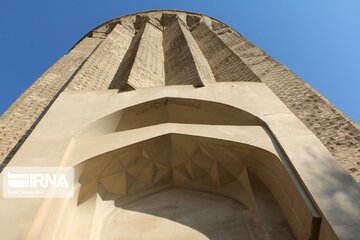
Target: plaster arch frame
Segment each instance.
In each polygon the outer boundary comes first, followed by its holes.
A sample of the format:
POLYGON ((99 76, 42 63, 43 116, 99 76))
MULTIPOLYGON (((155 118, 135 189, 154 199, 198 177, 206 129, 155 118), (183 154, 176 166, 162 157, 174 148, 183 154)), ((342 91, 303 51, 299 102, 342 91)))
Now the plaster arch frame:
MULTIPOLYGON (((304 237, 305 235, 312 236, 311 238, 315 238, 318 233, 320 217, 310 198, 292 170, 291 165, 285 154, 282 150, 273 134, 264 121, 250 113, 238 108, 222 103, 190 98, 162 97, 135 104, 110 113, 90 123, 77 133, 75 137, 77 143, 89 139, 98 140, 104 138, 99 142, 116 142, 116 140, 121 138, 122 130, 131 135, 136 135, 136 131, 147 131, 156 125, 166 132, 161 133, 157 132, 156 136, 141 137, 133 142, 136 146, 139 142, 146 141, 168 135, 170 136, 180 134, 185 135, 190 133, 186 131, 186 126, 194 127, 197 124, 213 127, 217 125, 229 125, 229 127, 244 128, 250 136, 252 129, 246 129, 248 127, 258 127, 264 133, 263 138, 268 140, 274 147, 273 152, 277 154, 279 163, 287 165, 286 169, 282 164, 282 166, 290 177, 288 181, 295 185, 292 191, 299 191, 298 197, 302 205, 312 219, 305 222, 309 225, 307 227, 301 226, 291 227, 296 231, 298 236, 304 237), (216 106, 223 114, 231 112, 233 114, 225 117, 218 121, 212 121, 205 117, 207 121, 200 122, 192 113, 189 118, 182 121, 176 121, 176 117, 161 120, 129 127, 124 129, 118 130, 118 126, 122 124, 128 124, 122 120, 125 111, 136 116, 136 112, 141 112, 141 116, 146 119, 147 115, 144 109, 148 112, 154 111, 154 105, 164 103, 165 111, 169 111, 167 108, 172 101, 183 103, 187 103, 192 102, 192 107, 201 105, 205 105, 209 112, 209 106, 216 106), (111 125, 103 131, 102 126, 107 124, 111 125), (307 229, 308 234, 300 233, 302 229, 307 229), (106 137, 114 138, 112 140, 106 139, 106 137), (228 119, 235 116, 235 119, 228 119), (246 120, 241 120, 243 116, 246 120), (90 130, 90 134, 85 133, 90 130), (95 131, 91 131, 94 127, 95 131)), ((120 148, 126 148, 127 146, 120 147, 115 144, 111 148, 105 149, 97 153, 93 153, 93 159, 100 158, 105 155, 120 148)), ((80 161, 76 161, 76 166, 83 165, 90 161, 89 156, 80 161)), ((279 190, 272 189, 273 194, 282 195, 279 190)), ((79 195, 83 195, 87 188, 82 188, 79 195)), ((201 135, 197 137, 212 137, 207 134, 201 135)), ((254 145, 248 142, 247 146, 258 148, 254 145)), ((297 218, 286 216, 291 221, 297 218)), ((222 140, 220 136, 219 141, 225 141, 226 137, 222 140)), ((284 209, 286 207, 282 206, 284 212, 289 212, 284 209)), ((159 115, 159 112, 155 112, 155 116, 159 115)), ((82 149, 78 152, 85 152, 82 149)), ((83 199, 77 202, 82 203, 83 199)), ((135 118, 130 116, 130 120, 135 118)), ((289 200, 289 196, 284 198, 289 200)), ((212 136, 214 140, 217 137, 212 136)), ((212 110, 209 115, 213 114, 212 110)))
POLYGON ((190 98, 172 97, 161 97, 132 105, 110 113, 92 122, 85 126, 75 134, 74 138, 79 139, 85 137, 89 137, 102 135, 129 130, 161 124, 168 123, 196 124, 211 125, 223 125, 246 126, 257 126, 264 125, 264 122, 254 115, 248 112, 230 105, 225 104, 213 101, 190 98), (178 112, 183 111, 182 117, 178 112))

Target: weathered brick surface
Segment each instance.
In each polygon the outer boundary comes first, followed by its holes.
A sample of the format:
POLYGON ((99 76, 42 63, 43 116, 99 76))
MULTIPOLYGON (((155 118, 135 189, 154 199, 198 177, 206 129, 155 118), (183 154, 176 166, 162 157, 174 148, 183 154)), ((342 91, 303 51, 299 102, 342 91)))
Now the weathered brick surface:
POLYGON ((144 23, 144 29, 138 44, 138 48, 134 55, 134 61, 131 67, 130 66, 131 70, 127 82, 131 87, 136 88, 162 86, 166 85, 165 84, 164 53, 162 43, 162 31, 156 27, 149 23, 144 23))
POLYGON ((260 80, 238 56, 216 35, 205 23, 201 23, 196 27, 192 30, 192 34, 196 40, 201 50, 205 56, 209 64, 217 82, 247 81, 255 81, 260 82, 260 80))
POLYGON ((113 79, 124 56, 130 45, 133 35, 129 30, 121 25, 117 24, 111 32, 103 41, 80 70, 69 85, 68 89, 75 90, 104 90, 108 88, 113 79))
POLYGON ((212 83, 216 82, 214 76, 207 60, 200 49, 197 43, 190 32, 187 28, 185 28, 183 24, 179 24, 182 30, 190 50, 193 56, 196 68, 203 84, 205 85, 208 83, 212 83))
POLYGON ((287 106, 322 142, 334 156, 342 167, 348 171, 359 183, 360 181, 360 130, 359 126, 342 113, 334 106, 317 92, 288 69, 271 58, 265 53, 256 47, 234 31, 228 28, 217 30, 218 36, 251 68, 254 72, 287 106))
POLYGON ((191 34, 182 24, 177 18, 169 24, 163 33, 163 42, 165 58, 165 79, 166 85, 173 85, 190 84, 196 86, 202 86, 209 82, 215 82, 212 72, 205 58, 201 52, 191 34))
POLYGON ((142 35, 144 31, 144 27, 139 27, 141 28, 137 31, 132 39, 128 49, 127 50, 123 58, 123 59, 118 67, 112 80, 109 87, 111 89, 118 89, 122 90, 127 89, 135 89, 127 83, 131 70, 135 60, 136 54, 138 50, 141 38, 142 35))
POLYGON ((25 140, 45 112, 52 102, 68 83, 77 70, 86 60, 102 40, 101 38, 85 38, 84 40, 47 70, 44 74, 21 95, 0 118, 0 159, 2 163, 1 168, 8 162, 17 150, 16 145, 20 146, 25 140))

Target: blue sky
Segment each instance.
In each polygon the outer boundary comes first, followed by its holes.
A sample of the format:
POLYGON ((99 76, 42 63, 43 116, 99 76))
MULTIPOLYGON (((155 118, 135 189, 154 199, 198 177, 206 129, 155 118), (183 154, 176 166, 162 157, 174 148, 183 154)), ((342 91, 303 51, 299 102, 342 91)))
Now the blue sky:
POLYGON ((176 9, 203 13, 216 18, 228 24, 280 62, 284 64, 304 80, 316 89, 355 121, 360 123, 360 81, 359 77, 360 65, 360 0, 354 0, 250 0, 246 1, 238 0, 229 1, 197 0, 94 0, 0 0, 0 113, 4 112, 15 99, 48 68, 63 55, 85 34, 97 25, 116 17, 145 10, 160 9, 176 9))

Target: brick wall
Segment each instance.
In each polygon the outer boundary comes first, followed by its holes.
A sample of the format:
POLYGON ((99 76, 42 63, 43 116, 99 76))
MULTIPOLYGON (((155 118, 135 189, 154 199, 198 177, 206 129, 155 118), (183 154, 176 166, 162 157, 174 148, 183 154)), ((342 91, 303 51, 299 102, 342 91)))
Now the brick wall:
POLYGON ((218 37, 232 49, 247 65, 287 106, 322 142, 334 156, 341 166, 360 183, 360 130, 359 126, 342 113, 333 105, 307 84, 288 69, 270 57, 264 52, 242 37, 241 35, 227 27, 217 30, 218 37))

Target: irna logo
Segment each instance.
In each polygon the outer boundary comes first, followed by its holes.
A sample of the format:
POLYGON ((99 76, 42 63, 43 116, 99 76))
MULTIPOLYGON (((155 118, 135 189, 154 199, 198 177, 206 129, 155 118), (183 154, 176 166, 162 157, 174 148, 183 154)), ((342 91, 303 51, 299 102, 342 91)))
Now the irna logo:
POLYGON ((60 198, 65 197, 73 197, 74 173, 72 168, 62 167, 55 168, 29 167, 9 167, 4 169, 3 176, 3 196, 9 198, 35 198, 56 197, 60 198))

